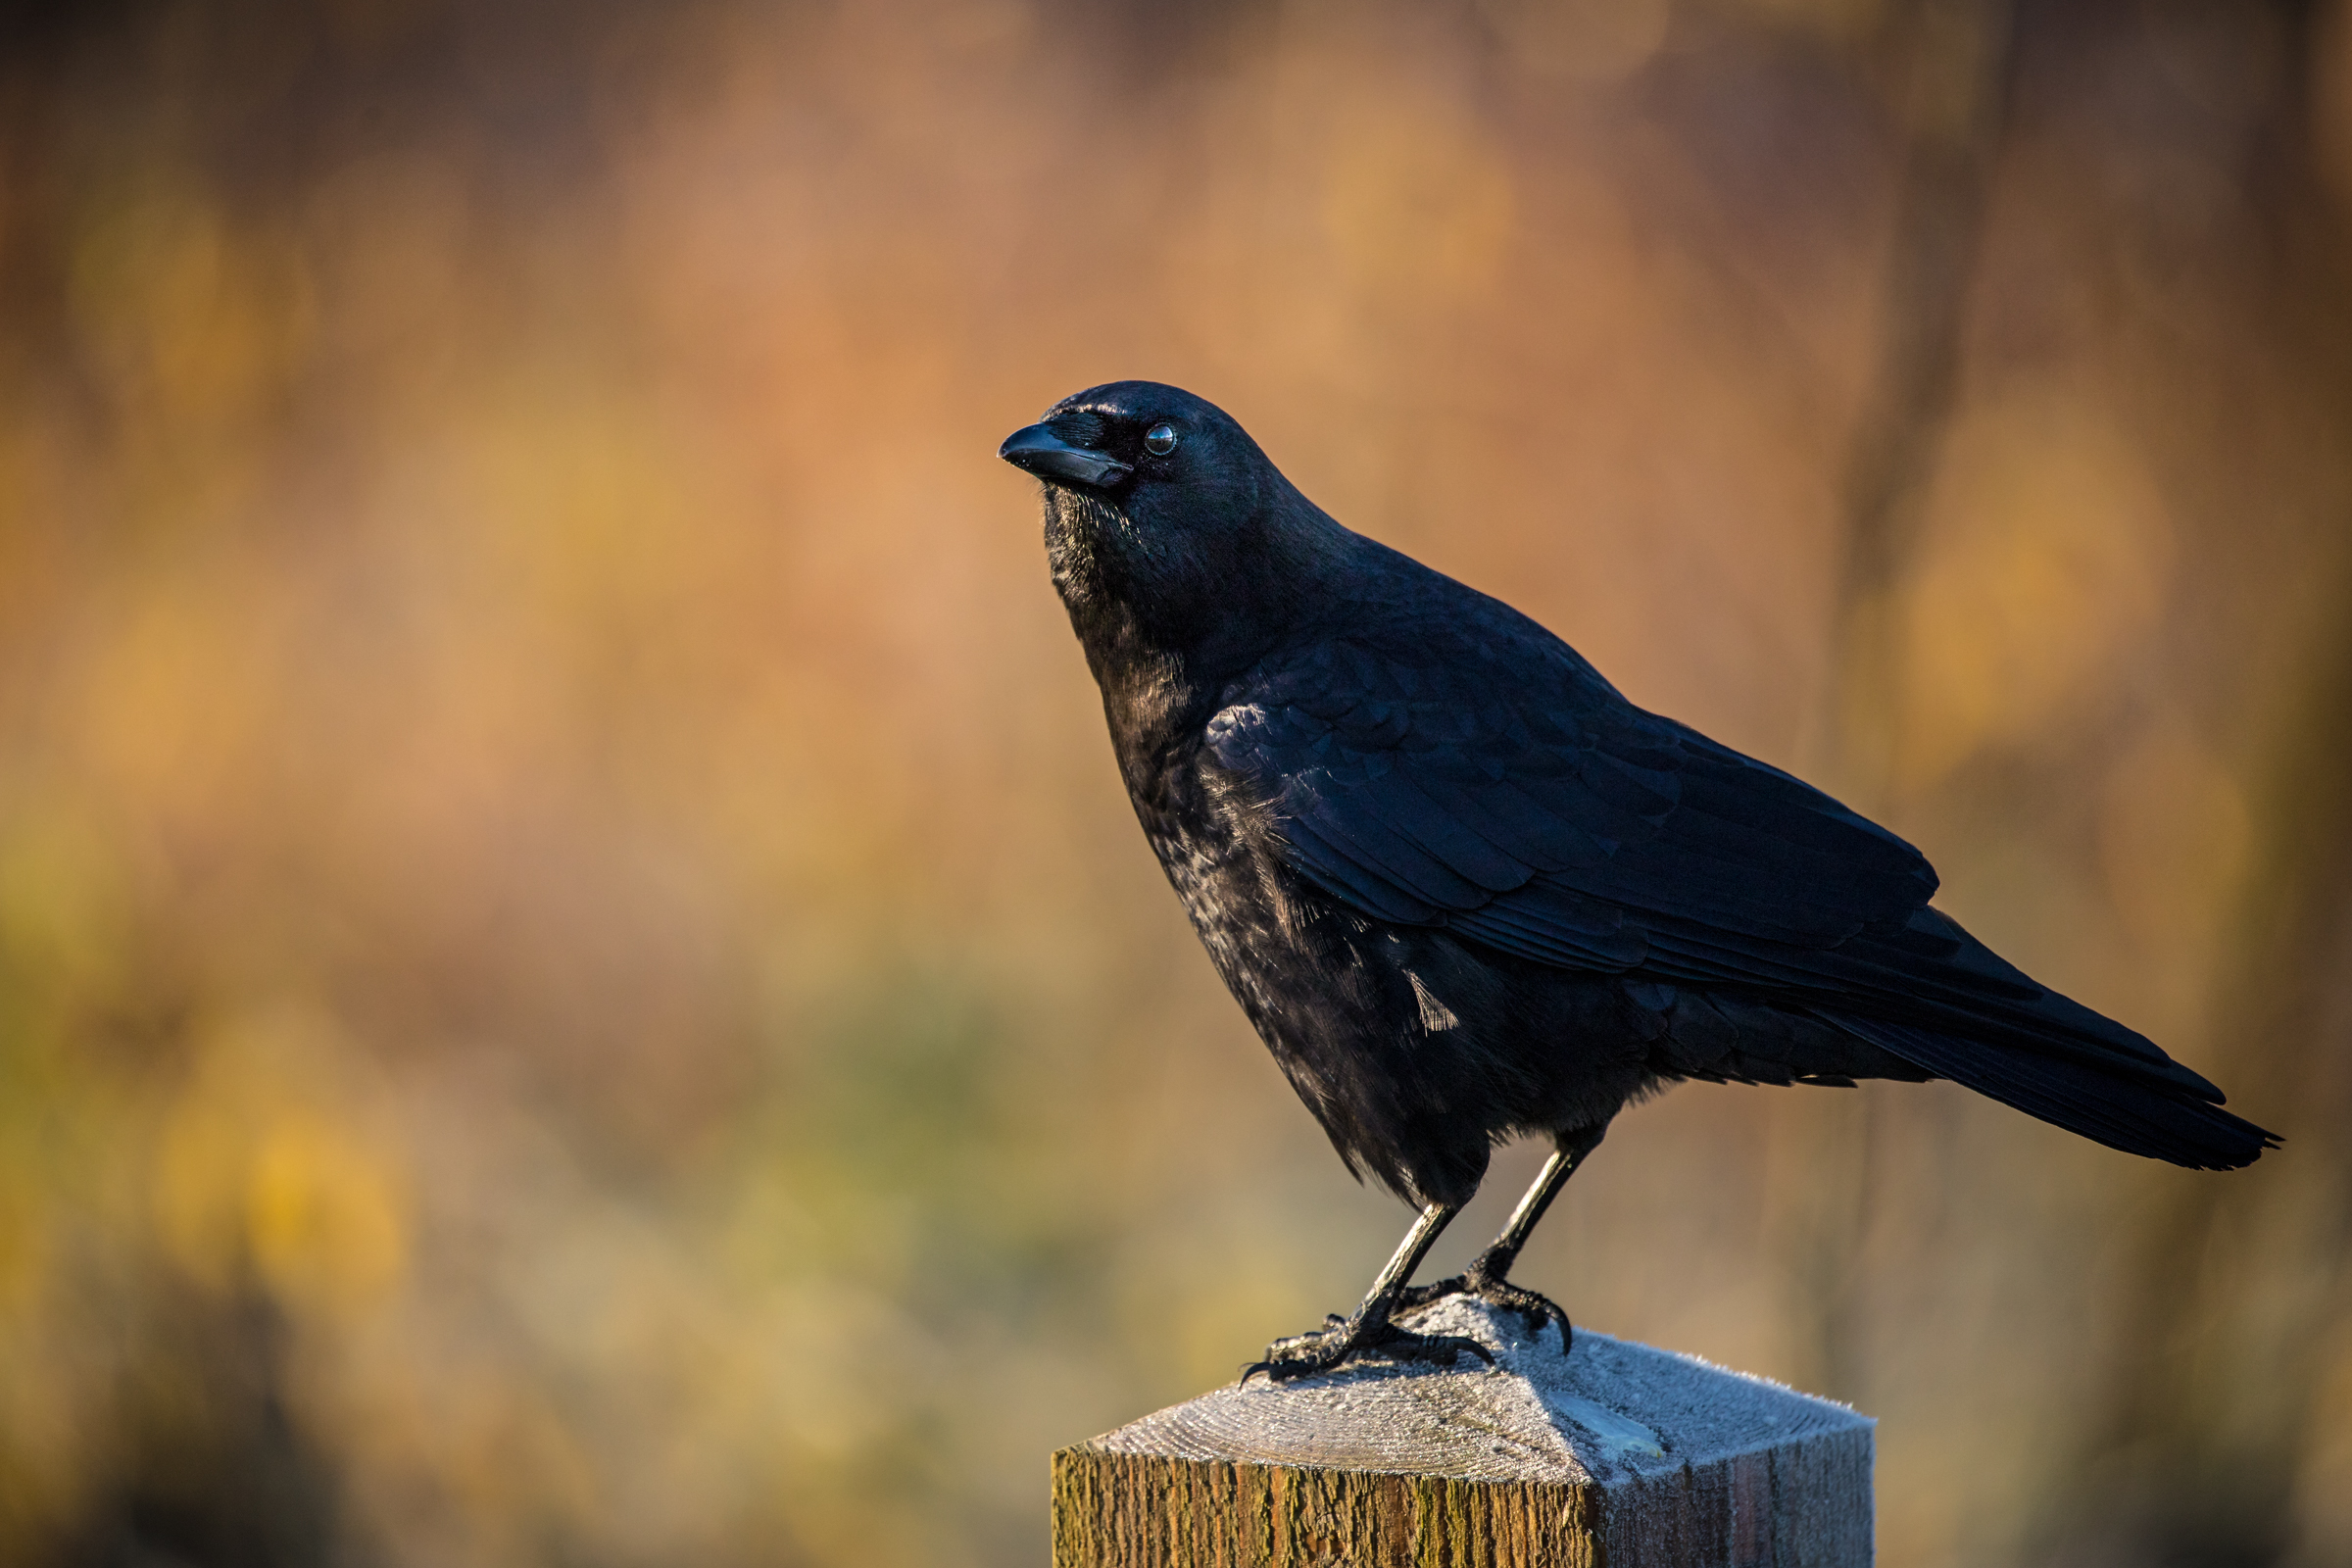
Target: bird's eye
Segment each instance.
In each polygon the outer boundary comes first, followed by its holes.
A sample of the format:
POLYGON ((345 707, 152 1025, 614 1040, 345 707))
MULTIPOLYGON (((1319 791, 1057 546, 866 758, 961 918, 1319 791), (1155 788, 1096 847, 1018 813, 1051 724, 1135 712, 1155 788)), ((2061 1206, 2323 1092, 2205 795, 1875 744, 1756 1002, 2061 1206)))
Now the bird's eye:
POLYGON ((1154 456, 1164 456, 1173 451, 1179 439, 1173 425, 1163 422, 1152 426, 1145 433, 1144 442, 1145 449, 1154 456))

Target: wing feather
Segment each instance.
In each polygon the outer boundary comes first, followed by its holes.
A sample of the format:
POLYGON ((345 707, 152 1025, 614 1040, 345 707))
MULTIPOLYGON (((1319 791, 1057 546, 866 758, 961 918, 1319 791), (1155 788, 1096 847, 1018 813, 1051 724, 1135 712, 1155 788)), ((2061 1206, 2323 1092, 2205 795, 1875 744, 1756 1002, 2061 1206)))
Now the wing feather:
POLYGON ((1873 922, 1899 921, 1933 895, 1936 878, 1916 850, 1797 780, 1633 707, 1549 634, 1525 621, 1515 626, 1441 627, 1418 646, 1366 636, 1327 639, 1267 662, 1231 687, 1206 732, 1212 755, 1272 805, 1276 832, 1295 870, 1333 897, 1378 919, 1451 926, 1470 939, 1538 962, 1617 970, 1656 960, 1661 930, 1699 934, 1684 965, 1731 970, 1753 948, 1750 965, 1794 980, 1809 972, 1800 953, 1826 952, 1873 922), (1709 955, 1707 936, 1730 947, 1709 955))

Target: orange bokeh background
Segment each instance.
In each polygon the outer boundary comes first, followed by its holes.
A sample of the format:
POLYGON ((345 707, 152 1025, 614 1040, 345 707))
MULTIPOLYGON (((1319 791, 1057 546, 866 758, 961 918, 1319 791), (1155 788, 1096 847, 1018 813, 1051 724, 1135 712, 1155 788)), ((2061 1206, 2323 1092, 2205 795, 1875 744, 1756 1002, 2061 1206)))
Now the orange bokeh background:
MULTIPOLYGON (((1226 406, 1327 510, 1544 619, 1640 701, 1841 791, 1931 854, 1951 910, 2031 971, 2149 1033, 2291 1141, 2249 1173, 2200 1176, 2112 1154, 1945 1086, 1798 1092, 1690 1086, 1626 1114, 1522 1265, 1583 1323, 1824 1390, 1880 1416, 1880 1550, 1891 1565, 2337 1563, 2352 1557, 2352 31, 2340 7, 1752 0, 1199 5, 953 0, 846 4, 160 0, 18 17, 0 50, 0 1560, 59 1564, 995 1564, 1040 1560, 1046 1452, 1227 1378, 1267 1340, 1353 1301, 1406 1216, 1349 1182, 1201 958, 1120 797, 1093 690, 1043 569, 1033 486, 993 449, 1059 395, 1116 376, 1176 380, 1226 406), (1965 236, 1944 388, 1904 376, 1936 315, 1900 261, 1943 214, 1965 236), (1924 453, 1875 508, 1855 477, 1887 428, 1924 453)), ((1533 1168, 1517 1149, 1438 1258, 1458 1263, 1533 1168)))

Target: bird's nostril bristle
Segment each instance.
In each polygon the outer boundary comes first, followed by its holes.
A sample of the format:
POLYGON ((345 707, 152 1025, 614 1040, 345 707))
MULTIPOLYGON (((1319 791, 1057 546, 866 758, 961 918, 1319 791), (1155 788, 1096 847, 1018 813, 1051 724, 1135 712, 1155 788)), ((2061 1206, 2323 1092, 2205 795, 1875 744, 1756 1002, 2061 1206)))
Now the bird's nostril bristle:
POLYGON ((1072 411, 1054 416, 1045 421, 1046 427, 1061 440, 1075 446, 1092 449, 1100 447, 1106 433, 1106 422, 1100 415, 1082 411, 1072 411))

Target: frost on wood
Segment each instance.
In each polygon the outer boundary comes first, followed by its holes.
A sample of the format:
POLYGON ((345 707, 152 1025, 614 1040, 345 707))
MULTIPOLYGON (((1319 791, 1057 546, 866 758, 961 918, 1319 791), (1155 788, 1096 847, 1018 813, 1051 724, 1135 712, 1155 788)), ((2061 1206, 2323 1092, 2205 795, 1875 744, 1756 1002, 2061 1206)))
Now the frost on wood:
POLYGON ((1496 1353, 1493 1369, 1466 1358, 1451 1371, 1372 1363, 1287 1386, 1226 1387, 1054 1455, 1054 1550, 1056 1568, 1268 1568, 1588 1564, 1609 1568, 1858 1568, 1872 1559, 1872 1422, 1848 1408, 1686 1357, 1582 1330, 1564 1360, 1555 1329, 1530 1340, 1517 1317, 1458 1298, 1415 1319, 1415 1329, 1473 1336, 1496 1353))

